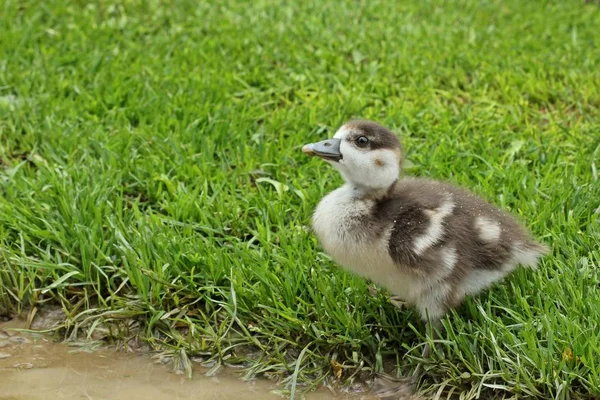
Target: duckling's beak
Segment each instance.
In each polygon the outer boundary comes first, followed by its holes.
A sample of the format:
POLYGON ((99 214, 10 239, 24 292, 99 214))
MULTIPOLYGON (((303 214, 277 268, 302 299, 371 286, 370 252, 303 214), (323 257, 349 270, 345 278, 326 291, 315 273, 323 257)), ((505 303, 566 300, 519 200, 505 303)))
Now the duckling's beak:
POLYGON ((333 138, 319 142, 307 144, 302 147, 302 151, 308 155, 317 156, 326 160, 338 162, 343 158, 340 149, 341 139, 333 138))

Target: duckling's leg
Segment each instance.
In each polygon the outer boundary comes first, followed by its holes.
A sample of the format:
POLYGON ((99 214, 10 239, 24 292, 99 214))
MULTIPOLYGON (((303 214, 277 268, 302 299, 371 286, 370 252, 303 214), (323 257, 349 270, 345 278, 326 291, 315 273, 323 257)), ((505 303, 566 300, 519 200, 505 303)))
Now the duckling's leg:
POLYGON ((400 297, 398 296, 390 296, 389 301, 400 311, 404 309, 406 305, 405 301, 400 297))
MULTIPOLYGON (((424 347, 421 357, 423 360, 417 366, 412 375, 411 380, 415 383, 421 374, 423 367, 423 361, 429 357, 431 352, 431 347, 428 341, 424 347)), ((429 320, 426 324, 426 334, 429 334, 431 340, 436 340, 438 337, 438 330, 442 328, 441 319, 436 319, 434 320, 429 320)))

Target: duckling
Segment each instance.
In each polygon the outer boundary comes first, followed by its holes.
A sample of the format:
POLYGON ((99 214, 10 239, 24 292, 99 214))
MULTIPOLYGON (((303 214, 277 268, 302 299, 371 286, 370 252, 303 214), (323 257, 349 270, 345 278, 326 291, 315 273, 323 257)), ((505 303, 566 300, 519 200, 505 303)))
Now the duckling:
MULTIPOLYGON (((428 329, 441 327, 440 320, 450 309, 459 306, 466 295, 475 295, 501 280, 520 265, 536 269, 540 257, 548 252, 548 247, 536 241, 512 216, 466 190, 444 182, 420 178, 400 178, 403 149, 397 136, 388 129, 375 122, 366 120, 354 120, 342 125, 331 139, 304 145, 302 151, 306 154, 319 157, 334 167, 343 177, 345 184, 325 196, 316 207, 312 219, 312 227, 324 251, 340 266, 387 289, 393 297, 403 299, 407 305, 415 307, 428 329)), ((430 349, 426 344, 422 356, 427 359, 430 349)), ((419 373, 419 364, 412 377, 419 373)))

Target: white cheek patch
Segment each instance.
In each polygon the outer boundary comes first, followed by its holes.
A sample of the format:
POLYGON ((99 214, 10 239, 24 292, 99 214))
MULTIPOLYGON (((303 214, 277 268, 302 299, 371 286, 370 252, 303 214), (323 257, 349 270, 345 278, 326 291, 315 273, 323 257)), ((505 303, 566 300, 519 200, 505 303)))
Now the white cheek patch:
POLYGON ((374 165, 378 167, 383 168, 393 167, 393 169, 397 169, 399 167, 399 163, 397 155, 393 150, 385 149, 381 149, 379 150, 371 151, 371 161, 374 165))
POLYGON ((335 133, 334 138, 341 140, 340 147, 340 152, 343 158, 338 162, 332 163, 341 174, 346 181, 359 188, 378 189, 388 188, 397 178, 399 173, 399 164, 396 152, 389 149, 384 149, 372 150, 368 148, 360 148, 348 140, 348 136, 354 132, 343 126, 335 133))
POLYGON ((356 173, 364 173, 366 168, 368 168, 370 163, 369 162, 370 158, 368 154, 358 149, 350 143, 346 141, 343 141, 340 147, 340 151, 342 154, 346 164, 351 165, 356 173))

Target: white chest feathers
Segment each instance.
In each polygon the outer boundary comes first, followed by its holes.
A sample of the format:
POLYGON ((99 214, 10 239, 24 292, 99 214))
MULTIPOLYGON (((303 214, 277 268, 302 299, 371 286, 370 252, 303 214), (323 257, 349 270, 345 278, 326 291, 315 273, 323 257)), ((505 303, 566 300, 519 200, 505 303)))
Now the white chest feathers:
POLYGON ((392 226, 394 221, 390 221, 381 232, 381 223, 374 223, 371 211, 374 203, 370 200, 363 200, 356 198, 351 187, 345 185, 325 196, 316 208, 313 218, 313 227, 318 238, 326 253, 334 259, 342 267, 360 276, 368 278, 392 291, 396 295, 401 296, 407 300, 418 295, 419 289, 415 278, 409 274, 393 261, 388 250, 388 244, 392 226))

